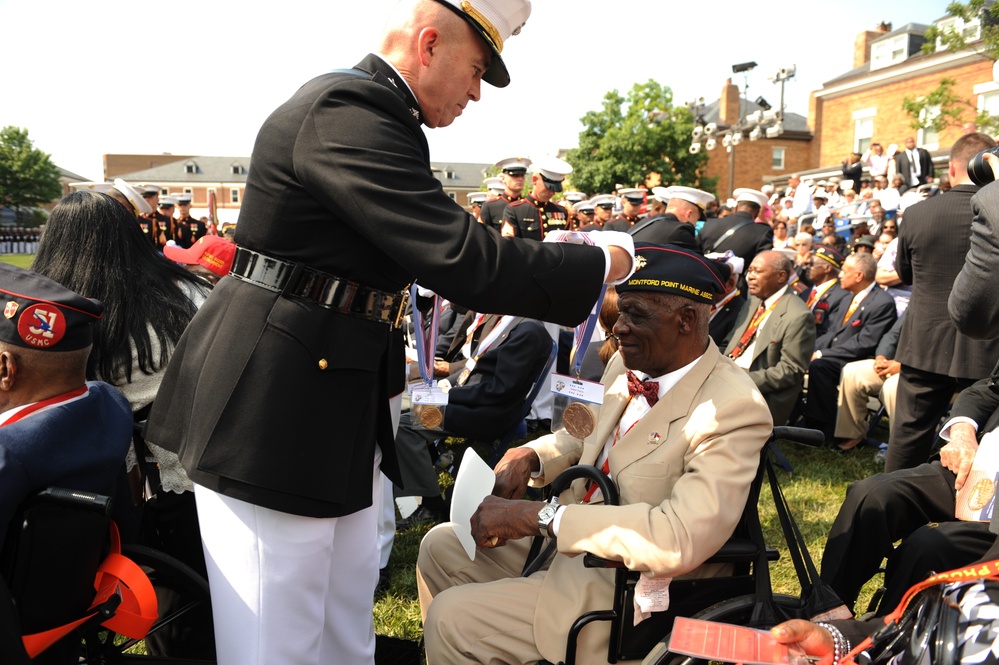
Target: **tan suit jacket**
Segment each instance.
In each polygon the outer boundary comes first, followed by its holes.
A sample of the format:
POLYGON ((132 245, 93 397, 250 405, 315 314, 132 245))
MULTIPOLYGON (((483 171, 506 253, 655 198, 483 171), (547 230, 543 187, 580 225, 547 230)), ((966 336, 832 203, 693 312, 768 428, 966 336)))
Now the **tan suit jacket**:
MULTIPOLYGON (((757 332, 752 361, 749 367, 749 375, 766 400, 775 424, 779 426, 786 423, 803 388, 803 381, 815 346, 816 328, 812 313, 795 293, 789 289, 778 301, 770 315, 757 332)), ((748 327, 761 302, 759 298, 751 297, 737 320, 724 354, 730 354, 748 327)))
MULTIPOLYGON (((565 637, 573 620, 586 611, 612 606, 613 575, 606 571, 583 568, 582 552, 590 552, 605 558, 624 561, 630 569, 661 577, 717 575, 716 566, 698 567, 730 538, 742 513, 759 462, 759 452, 773 428, 766 402, 742 369, 720 354, 713 341, 701 359, 610 451, 610 470, 621 496, 621 506, 579 505, 584 493, 584 481, 578 481, 559 498, 566 507, 562 514, 557 539, 559 550, 541 584, 533 627, 539 650, 546 659, 555 662, 564 658, 565 637)), ((544 473, 533 484, 544 485, 573 464, 594 464, 629 402, 625 367, 619 353, 611 358, 603 378, 605 395, 595 431, 584 441, 560 432, 527 444, 539 453, 544 473)), ((578 663, 606 663, 608 625, 598 623, 582 631, 578 663)))

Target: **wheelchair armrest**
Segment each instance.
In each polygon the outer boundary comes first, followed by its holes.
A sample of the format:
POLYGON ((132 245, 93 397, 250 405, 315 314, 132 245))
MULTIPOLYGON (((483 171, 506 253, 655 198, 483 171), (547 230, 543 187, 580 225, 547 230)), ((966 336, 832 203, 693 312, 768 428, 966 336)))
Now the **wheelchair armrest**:
MULTIPOLYGON (((755 560, 759 550, 751 540, 742 538, 732 538, 723 545, 713 556, 708 558, 704 563, 730 563, 751 562, 755 560)), ((622 561, 606 559, 590 553, 584 553, 584 567, 591 568, 617 569, 626 567, 622 561)), ((766 557, 768 561, 775 561, 779 559, 779 553, 776 549, 766 548, 766 557)))

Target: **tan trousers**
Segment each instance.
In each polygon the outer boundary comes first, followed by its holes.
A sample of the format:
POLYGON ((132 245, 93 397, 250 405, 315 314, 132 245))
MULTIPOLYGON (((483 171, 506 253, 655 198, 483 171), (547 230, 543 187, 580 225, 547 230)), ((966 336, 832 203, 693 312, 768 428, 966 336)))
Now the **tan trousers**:
POLYGON ((477 552, 475 560, 470 560, 448 524, 442 524, 431 530, 422 541, 417 564, 417 583, 424 625, 424 635, 428 665, 454 665, 468 663, 481 663, 494 665, 538 662, 542 657, 535 643, 533 621, 543 573, 527 578, 520 577, 531 539, 512 541, 503 547, 477 552))
POLYGON ((878 395, 885 406, 890 424, 894 419, 896 389, 899 375, 894 375, 883 381, 874 370, 874 359, 865 359, 845 364, 841 373, 835 434, 836 438, 854 439, 864 436, 867 430, 868 410, 868 401, 871 396, 878 395))

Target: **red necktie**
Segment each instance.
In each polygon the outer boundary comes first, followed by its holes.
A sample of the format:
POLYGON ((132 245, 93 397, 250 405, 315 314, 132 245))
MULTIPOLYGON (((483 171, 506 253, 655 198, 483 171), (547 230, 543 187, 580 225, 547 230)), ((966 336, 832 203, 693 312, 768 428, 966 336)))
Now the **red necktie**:
POLYGON ((632 397, 643 395, 650 407, 655 406, 659 399, 659 385, 657 381, 640 381, 634 373, 630 369, 627 373, 628 387, 629 392, 632 397))

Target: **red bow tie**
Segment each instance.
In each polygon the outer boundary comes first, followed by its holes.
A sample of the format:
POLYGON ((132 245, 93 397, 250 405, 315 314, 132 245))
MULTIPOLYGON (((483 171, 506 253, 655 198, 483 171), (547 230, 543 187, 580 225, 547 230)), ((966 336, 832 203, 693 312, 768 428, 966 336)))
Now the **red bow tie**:
POLYGON ((640 395, 644 395, 649 406, 653 408, 659 400, 659 385, 658 381, 640 381, 634 373, 629 370, 627 374, 629 394, 633 397, 640 395))

